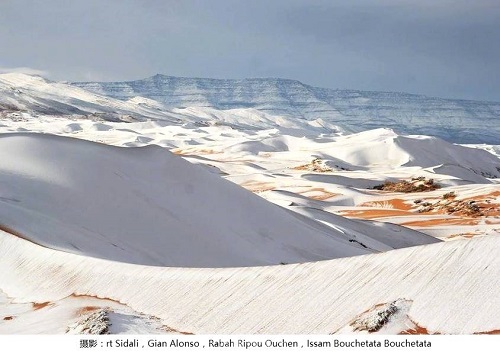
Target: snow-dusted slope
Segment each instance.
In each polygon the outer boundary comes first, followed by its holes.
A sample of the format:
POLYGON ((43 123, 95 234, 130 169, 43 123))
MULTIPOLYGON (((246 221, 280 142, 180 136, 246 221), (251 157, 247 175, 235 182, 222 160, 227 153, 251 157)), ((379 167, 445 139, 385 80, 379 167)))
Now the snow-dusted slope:
POLYGON ((416 167, 427 168, 435 172, 466 179, 470 176, 474 182, 488 182, 482 177, 495 178, 500 178, 500 158, 484 150, 449 143, 441 139, 427 136, 402 136, 389 129, 376 129, 373 130, 336 138, 335 142, 328 146, 324 146, 322 151, 346 163, 352 168, 356 169, 369 168, 374 169, 383 168, 416 167))
POLYGON ((158 111, 158 107, 142 106, 135 101, 125 102, 108 97, 96 94, 68 84, 49 81, 41 77, 17 73, 0 74, 0 111, 25 112, 48 115, 67 115, 88 116, 113 121, 153 118, 159 118, 168 119, 166 115, 158 111))
POLYGON ((47 135, 25 134, 0 134, 0 219, 3 227, 44 246, 90 256, 140 264, 197 267, 249 266, 310 261, 358 255, 380 250, 437 242, 434 238, 407 229, 406 238, 399 239, 402 230, 391 231, 389 227, 367 230, 367 237, 373 241, 373 248, 367 248, 352 240, 354 236, 278 207, 199 166, 194 165, 158 146, 139 148, 119 148, 80 140, 47 135), (396 237, 392 243, 388 234, 396 237))
POLYGON ((252 108, 244 108, 221 110, 208 107, 189 107, 187 108, 174 108, 169 111, 170 114, 174 115, 183 121, 193 122, 199 125, 215 126, 228 126, 238 130, 276 129, 284 133, 301 136, 308 135, 316 135, 320 133, 336 135, 346 131, 335 124, 320 119, 310 120, 297 119, 292 117, 274 115, 252 108))
POLYGON ((168 108, 207 107, 222 109, 252 108, 275 115, 288 116, 297 119, 315 120, 320 119, 334 125, 338 125, 350 130, 359 131, 382 127, 389 128, 405 134, 421 134, 437 136, 453 142, 466 143, 481 143, 500 144, 500 103, 463 100, 445 99, 402 93, 376 92, 326 89, 313 87, 294 80, 276 79, 260 79, 228 80, 174 77, 162 75, 156 75, 147 79, 123 82, 81 82, 72 84, 93 92, 119 99, 126 100, 135 96, 141 96, 161 102, 168 108))
MULTIPOLYGON (((358 324, 360 316, 378 317, 376 309, 384 306, 392 308, 391 315, 382 324, 379 332, 399 333, 406 330, 433 333, 473 333, 498 331, 500 327, 500 283, 498 277, 500 270, 500 238, 490 237, 434 244, 357 257, 312 263, 266 267, 220 269, 196 269, 152 267, 120 263, 80 256, 41 247, 0 231, 0 283, 2 291, 18 303, 32 302, 43 309, 28 312, 31 317, 15 315, 13 305, 2 312, 12 320, 0 322, 0 332, 4 333, 15 327, 24 332, 32 333, 36 329, 22 326, 24 321, 37 323, 36 330, 54 332, 54 323, 61 319, 60 313, 49 320, 50 330, 38 318, 50 318, 51 311, 57 314, 59 300, 72 298, 76 295, 88 295, 117 301, 141 313, 160 318, 164 325, 179 331, 199 334, 262 333, 307 333, 326 334, 352 330, 353 325, 358 324)), ((82 308, 89 305, 82 300, 82 308)))

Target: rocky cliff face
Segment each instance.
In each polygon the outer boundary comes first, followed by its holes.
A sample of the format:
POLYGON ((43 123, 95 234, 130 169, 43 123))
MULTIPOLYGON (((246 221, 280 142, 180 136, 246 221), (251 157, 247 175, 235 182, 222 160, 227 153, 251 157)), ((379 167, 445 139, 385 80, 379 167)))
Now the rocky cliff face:
POLYGON ((88 90, 122 100, 126 100, 136 96, 141 96, 161 102, 168 108, 191 107, 212 107, 218 109, 253 108, 272 114, 289 116, 307 120, 320 119, 342 126, 348 130, 358 131, 382 127, 391 128, 403 134, 422 134, 438 136, 452 142, 500 144, 500 103, 463 100, 444 99, 403 93, 377 92, 316 88, 294 80, 276 79, 255 79, 233 80, 176 77, 156 75, 147 79, 124 82, 80 82, 72 84, 88 90))

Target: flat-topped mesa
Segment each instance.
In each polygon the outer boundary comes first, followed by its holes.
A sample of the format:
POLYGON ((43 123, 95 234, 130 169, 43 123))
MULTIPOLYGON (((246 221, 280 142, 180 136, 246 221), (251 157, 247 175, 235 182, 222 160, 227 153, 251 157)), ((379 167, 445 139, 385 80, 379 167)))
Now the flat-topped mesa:
POLYGON ((96 93, 123 100, 129 99, 135 96, 142 96, 162 103, 169 108, 198 107, 210 107, 218 109, 254 108, 275 115, 282 115, 299 119, 313 120, 320 119, 339 125, 348 130, 360 131, 381 127, 391 128, 403 134, 421 134, 437 136, 449 141, 461 143, 479 143, 500 144, 499 131, 500 103, 467 100, 445 99, 404 93, 329 89, 310 86, 294 80, 271 78, 237 79, 217 79, 177 77, 162 75, 156 75, 145 79, 120 82, 75 82, 74 85, 96 93))

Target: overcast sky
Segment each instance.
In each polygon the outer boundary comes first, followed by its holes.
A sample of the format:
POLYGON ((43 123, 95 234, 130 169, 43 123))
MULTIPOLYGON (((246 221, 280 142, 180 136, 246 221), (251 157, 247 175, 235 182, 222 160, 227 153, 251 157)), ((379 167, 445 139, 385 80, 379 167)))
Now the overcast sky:
POLYGON ((159 73, 176 76, 225 78, 276 77, 295 79, 319 87, 408 92, 444 97, 500 101, 500 0, 265 0, 203 0, 83 0, 79 1, 55 0, 0 0, 0 71, 31 71, 55 80, 98 81, 119 81, 143 78, 159 73))

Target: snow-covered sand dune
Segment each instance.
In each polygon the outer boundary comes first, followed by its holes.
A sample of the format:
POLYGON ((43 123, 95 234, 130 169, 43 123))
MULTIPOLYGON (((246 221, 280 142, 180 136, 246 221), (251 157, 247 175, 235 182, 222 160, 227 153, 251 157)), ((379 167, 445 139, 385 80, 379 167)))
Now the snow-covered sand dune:
POLYGON ((389 129, 381 128, 343 136, 332 136, 321 141, 316 141, 312 138, 307 139, 290 136, 284 134, 255 141, 246 141, 229 147, 230 152, 242 154, 246 153, 254 155, 265 152, 298 153, 302 155, 309 150, 311 158, 315 154, 325 162, 327 168, 363 171, 369 170, 373 172, 415 167, 460 178, 472 178, 466 182, 481 183, 489 183, 484 177, 493 178, 500 178, 500 158, 482 149, 472 148, 450 143, 438 138, 426 136, 402 136, 389 129))
MULTIPOLYGON (((447 166, 456 166, 492 178, 500 178, 500 160, 495 156, 481 149, 474 149, 450 143, 438 138, 427 136, 402 136, 389 129, 376 129, 360 133, 337 138, 331 147, 332 155, 347 162, 356 167, 382 167, 391 168, 419 166, 423 168, 447 166)), ((325 146, 324 152, 328 154, 330 149, 325 146)))
MULTIPOLYGON (((211 269, 162 268, 120 263, 80 256, 45 248, 0 231, 0 283, 3 291, 18 302, 49 303, 47 307, 40 310, 40 317, 49 317, 45 311, 58 310, 52 303, 78 294, 114 300, 126 305, 140 313, 160 318, 164 325, 182 332, 201 333, 313 333, 322 334, 353 331, 352 325, 359 316, 367 311, 376 319, 378 306, 395 306, 394 316, 378 332, 398 333, 407 330, 416 330, 431 333, 473 333, 494 331, 500 328, 499 274, 500 270, 500 239, 491 237, 440 243, 363 256, 311 263, 263 267, 211 269)), ((14 321, 35 321, 21 316, 0 324, 0 333, 14 321)), ((88 305, 82 298, 81 307, 88 305)))
MULTIPOLYGON (((272 202, 290 209, 295 205, 333 212, 341 212, 347 208, 348 216, 363 217, 384 216, 381 221, 401 223, 444 239, 461 234, 468 235, 498 234, 495 220, 464 220, 458 225, 459 220, 450 216, 450 223, 442 218, 448 216, 417 213, 417 200, 433 203, 440 200, 445 193, 453 192, 460 198, 467 198, 471 201, 484 199, 486 208, 497 208, 500 199, 494 195, 498 189, 498 179, 490 178, 498 174, 500 163, 499 157, 477 148, 467 148, 438 139, 420 136, 401 136, 388 129, 381 129, 345 136, 329 135, 310 129, 303 128, 304 136, 292 136, 282 132, 282 128, 270 129, 236 129, 226 126, 171 125, 164 121, 135 122, 131 123, 95 122, 88 120, 73 120, 46 116, 19 121, 2 120, 0 132, 40 132, 75 137, 117 146, 133 147, 154 144, 168 148, 173 152, 184 156, 190 161, 200 164, 209 170, 256 193, 272 202), (387 179, 395 180, 416 178, 422 176, 433 179, 444 188, 431 192, 406 194, 402 193, 381 194, 371 189, 387 179), (447 224, 440 226, 437 234, 426 226, 421 228, 412 222, 426 222, 438 217, 447 224), (377 204, 383 208, 368 216, 369 209, 374 209, 377 204), (319 159, 318 167, 311 164, 312 159, 319 159), (360 209, 364 212, 358 216, 353 209, 360 209), (393 199, 404 203, 392 204, 393 199), (395 204, 398 210, 390 210, 395 204)), ((222 116, 229 117, 231 113, 223 111, 222 116)), ((231 118, 236 121, 242 116, 236 115, 231 118)))
POLYGON ((408 237, 400 237, 401 231, 393 232, 388 228, 367 229, 363 237, 372 240, 383 239, 382 245, 375 240, 373 249, 356 242, 356 234, 334 228, 283 209, 199 166, 194 165, 160 147, 120 148, 81 140, 48 135, 26 134, 5 134, 0 136, 0 215, 2 225, 40 245, 85 255, 131 263, 168 266, 207 267, 250 266, 311 261, 365 254, 376 251, 436 242, 434 238, 408 230, 408 237))

